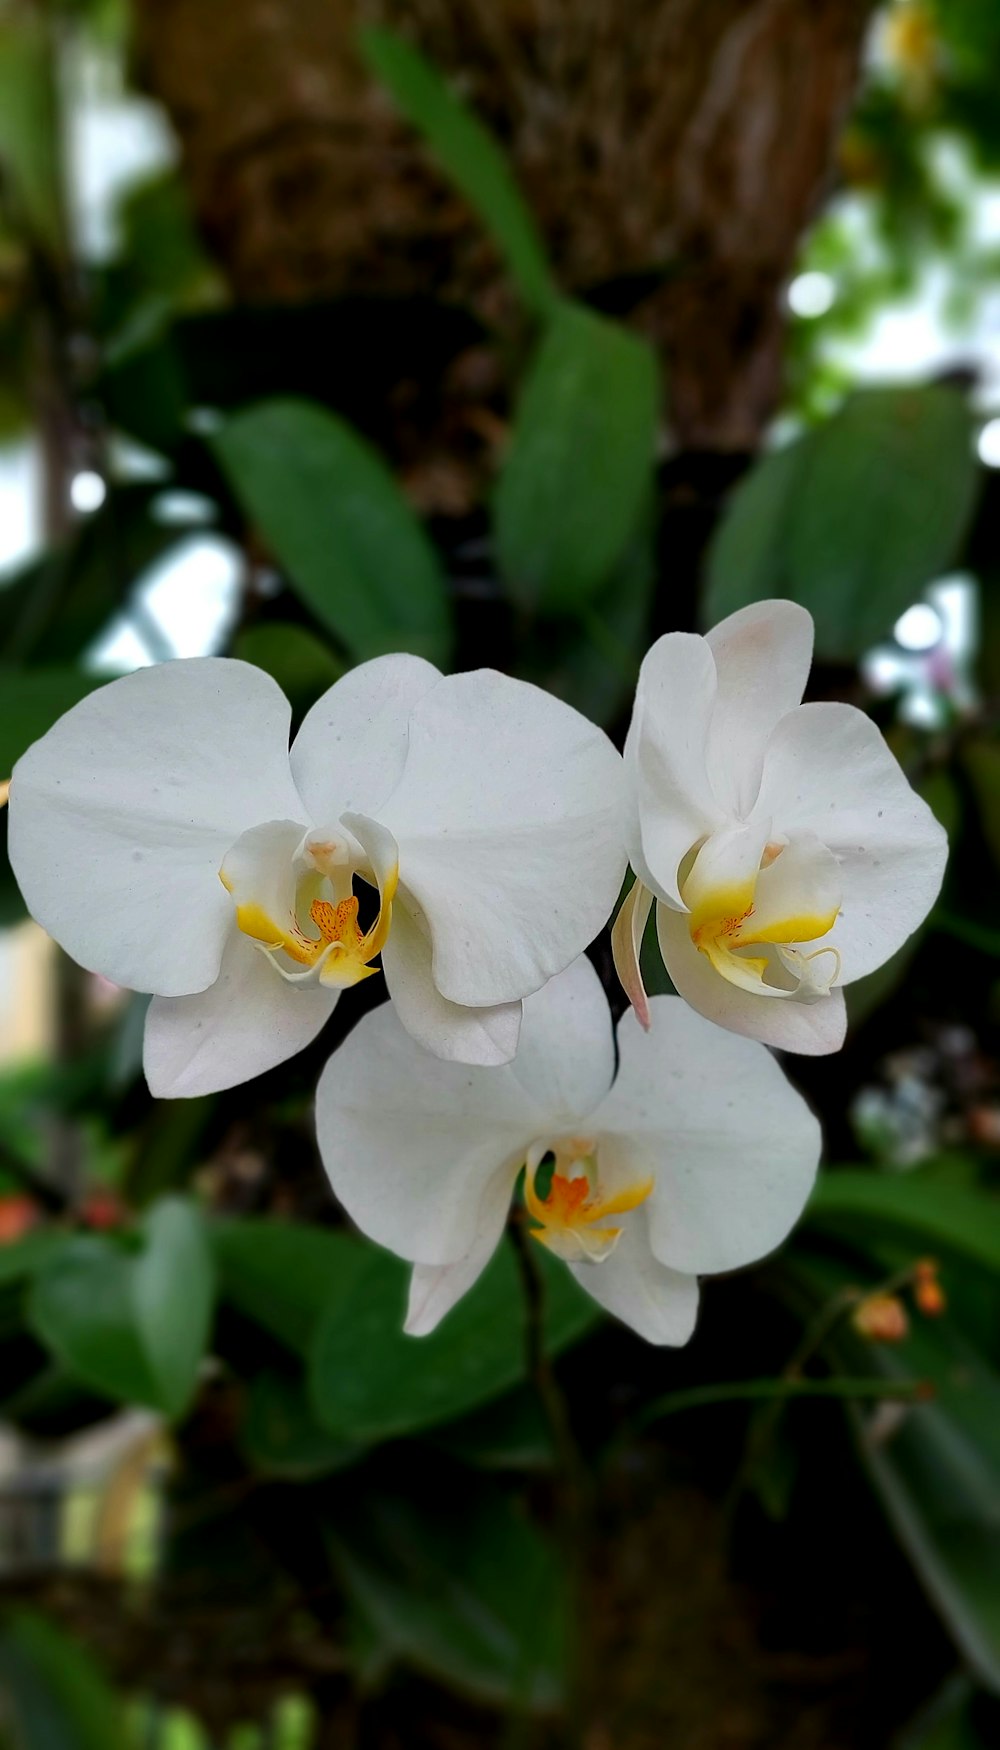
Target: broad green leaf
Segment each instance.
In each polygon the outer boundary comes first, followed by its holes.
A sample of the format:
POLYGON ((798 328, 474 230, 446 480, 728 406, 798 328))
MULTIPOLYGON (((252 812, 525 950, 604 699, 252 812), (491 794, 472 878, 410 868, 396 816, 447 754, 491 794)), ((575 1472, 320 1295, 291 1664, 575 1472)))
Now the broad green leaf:
POLYGON ((302 600, 357 661, 401 648, 444 665, 452 642, 448 588, 433 546, 380 455, 345 422, 314 403, 290 399, 263 401, 233 416, 211 442, 239 502, 262 535, 302 600))
POLYGON ((896 618, 957 558, 974 508, 980 474, 972 452, 970 420, 963 393, 948 384, 859 390, 834 417, 777 455, 765 457, 735 493, 714 540, 710 557, 706 618, 712 624, 740 606, 770 596, 786 596, 809 608, 816 622, 816 654, 829 661, 853 661, 889 632, 896 618))
POLYGON ((461 101, 435 68, 402 38, 382 28, 362 31, 359 42, 368 65, 390 92, 399 108, 421 133, 449 177, 469 201, 503 253, 523 300, 533 310, 544 315, 556 300, 557 291, 535 222, 519 191, 503 154, 488 130, 461 101))
POLYGON ((304 1355, 327 1304, 349 1298, 366 1269, 371 1254, 365 1246, 343 1233, 290 1222, 247 1219, 214 1223, 210 1230, 223 1297, 295 1352, 304 1355))
POLYGON ((145 1404, 175 1418, 188 1409, 208 1340, 213 1300, 212 1259, 199 1210, 181 1198, 165 1198, 150 1208, 141 1226, 139 1250, 131 1253, 107 1238, 84 1235, 73 1238, 35 1280, 29 1303, 29 1321, 37 1336, 71 1372, 86 1384, 116 1400, 145 1404))
POLYGON ((0 1693, 2 1697, 2 1725, 12 1730, 17 1750, 124 1750, 126 1739, 119 1704, 100 1671, 74 1640, 42 1616, 21 1609, 7 1619, 0 1631, 0 1693))
POLYGON ((991 1269, 1000 1271, 1000 1200, 988 1193, 942 1183, 917 1171, 901 1174, 840 1170, 821 1174, 806 1215, 810 1222, 859 1234, 862 1227, 882 1224, 905 1230, 917 1247, 931 1252, 942 1244, 962 1253, 991 1269))
POLYGON ((656 361, 647 342, 579 305, 560 301, 547 327, 520 397, 510 444, 496 491, 496 530, 499 564, 516 602, 543 615, 571 614, 583 608, 596 597, 635 534, 652 483, 659 388, 656 361))
POLYGON ((62 715, 96 687, 103 677, 95 677, 70 668, 43 668, 21 669, 3 663, 0 667, 0 772, 8 777, 14 764, 33 742, 45 734, 62 715))
POLYGON ((60 171, 60 147, 61 133, 57 113, 57 90, 51 34, 42 16, 22 7, 0 21, 0 168, 12 186, 17 214, 34 238, 54 255, 61 255, 65 243, 60 171))
MULTIPOLYGON (((526 1376, 526 1349, 523 1288, 512 1246, 503 1244, 478 1282, 429 1336, 414 1339, 403 1332, 409 1267, 387 1253, 371 1251, 347 1294, 330 1301, 315 1331, 309 1358, 310 1391, 317 1416, 326 1427, 346 1440, 373 1442, 407 1434, 453 1419, 502 1394, 526 1376)), ((538 1247, 539 1265, 544 1277, 546 1348, 554 1355, 584 1334, 601 1314, 562 1265, 538 1247)))
POLYGON ((345 669, 324 643, 308 630, 293 623, 267 622, 247 627, 237 635, 233 648, 233 656, 256 665, 272 676, 283 689, 297 716, 303 715, 318 698, 341 677, 345 669))
POLYGON ((269 1475, 300 1481, 345 1468, 359 1457, 362 1449, 337 1439, 317 1423, 300 1374, 289 1371, 265 1370, 254 1376, 247 1389, 241 1433, 241 1446, 251 1465, 269 1475))
POLYGON ((70 1241, 70 1235, 57 1228, 44 1227, 30 1231, 20 1240, 0 1246, 0 1288, 28 1282, 44 1267, 54 1260, 70 1241))
POLYGON ((419 1487, 410 1495, 352 1492, 348 1511, 336 1514, 333 1555, 344 1586, 391 1655, 482 1700, 524 1709, 552 1709, 563 1694, 570 1632, 564 1577, 551 1549, 516 1504, 498 1486, 467 1476, 450 1499, 424 1498, 419 1487))

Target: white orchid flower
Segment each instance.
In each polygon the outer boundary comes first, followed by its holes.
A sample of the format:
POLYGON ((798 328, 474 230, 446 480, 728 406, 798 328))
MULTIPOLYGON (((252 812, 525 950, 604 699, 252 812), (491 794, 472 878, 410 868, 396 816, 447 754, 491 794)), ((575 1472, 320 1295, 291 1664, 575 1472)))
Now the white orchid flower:
POLYGON ((839 1049, 847 1024, 842 987, 883 965, 923 920, 939 892, 947 854, 947 837, 924 802, 915 794, 872 720, 845 702, 800 704, 812 657, 812 616, 792 602, 769 600, 737 612, 704 637, 677 633, 661 637, 644 658, 624 757, 630 800, 630 857, 637 879, 614 925, 613 943, 619 976, 641 1021, 649 1018, 638 962, 642 935, 654 899, 659 948, 675 988, 695 1009, 727 1028, 791 1051, 819 1055, 839 1049))
POLYGON ((695 1327, 699 1274, 728 1271, 766 1255, 786 1236, 807 1200, 821 1149, 818 1123, 764 1047, 720 1032, 675 997, 654 998, 655 1039, 627 1013, 618 1030, 619 1068, 607 1000, 593 966, 583 957, 527 1001, 517 1055, 502 1069, 467 1067, 433 1060, 406 1033, 389 1005, 365 1016, 326 1066, 316 1094, 320 1151, 337 1198, 365 1234, 413 1263, 406 1330, 428 1333, 480 1275, 501 1238, 520 1172, 533 1238, 559 1256, 600 1304, 652 1343, 683 1345, 695 1327))
POLYGON ((143 1062, 154 1095, 189 1096, 237 1084, 285 1060, 315 1037, 343 989, 371 975, 378 954, 401 1021, 431 1051, 458 1061, 499 1065, 515 1052, 524 997, 569 963, 608 921, 625 869, 621 760, 603 733, 569 707, 528 684, 486 670, 444 678, 426 660, 394 654, 348 672, 308 713, 289 752, 290 707, 274 680, 253 666, 228 659, 175 660, 119 679, 74 706, 15 766, 10 798, 9 855, 30 911, 79 963, 127 987, 151 993, 143 1062), (365 927, 359 920, 355 877, 378 891, 365 927))

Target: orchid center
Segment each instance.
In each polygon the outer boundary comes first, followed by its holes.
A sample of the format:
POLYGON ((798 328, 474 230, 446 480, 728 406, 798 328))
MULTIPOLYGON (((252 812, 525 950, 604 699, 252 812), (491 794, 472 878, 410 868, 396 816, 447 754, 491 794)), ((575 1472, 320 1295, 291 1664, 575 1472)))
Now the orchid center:
POLYGON ((607 1225, 608 1218, 628 1213, 649 1198, 655 1181, 650 1177, 612 1188, 602 1184, 596 1143, 577 1136, 535 1143, 525 1162, 525 1203, 537 1226, 531 1229, 532 1237, 568 1263, 598 1263, 610 1256, 622 1234, 622 1226, 607 1225), (543 1180, 544 1163, 551 1154, 555 1159, 546 1187, 543 1180))
POLYGON ((348 988, 378 971, 371 963, 383 949, 390 932, 393 900, 398 886, 398 861, 392 836, 374 824, 368 853, 351 834, 340 830, 303 833, 301 826, 288 822, 272 822, 246 832, 226 854, 219 877, 234 901, 237 926, 268 959, 283 979, 292 984, 318 983, 331 988, 348 988), (359 921, 360 901, 354 890, 355 878, 378 891, 376 916, 364 929, 359 921))
POLYGON ((746 826, 719 831, 700 846, 679 889, 688 911, 691 940, 719 974, 738 987, 759 994, 815 1000, 828 994, 840 971, 840 954, 834 943, 827 941, 840 913, 841 893, 836 858, 812 833, 793 839, 773 838, 746 826))

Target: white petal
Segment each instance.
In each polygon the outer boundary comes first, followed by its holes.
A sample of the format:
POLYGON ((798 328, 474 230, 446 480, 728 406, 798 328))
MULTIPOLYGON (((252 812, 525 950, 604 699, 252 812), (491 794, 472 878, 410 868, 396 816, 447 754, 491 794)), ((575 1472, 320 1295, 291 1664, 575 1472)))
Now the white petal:
POLYGON ((643 939, 654 896, 638 876, 621 906, 611 932, 611 941, 614 965, 623 990, 642 1025, 649 1026, 648 997, 644 986, 641 967, 641 952, 643 939))
POLYGON ((605 735, 574 710, 535 687, 488 670, 446 678, 417 703, 410 722, 410 747, 401 783, 378 815, 400 843, 401 881, 421 906, 432 941, 434 982, 451 1002, 473 1005, 513 1002, 529 994, 570 963, 604 927, 617 897, 625 871, 623 771, 620 758, 605 735))
POLYGON ((638 877, 661 898, 680 906, 678 867, 693 846, 724 821, 724 816, 711 791, 706 762, 712 716, 716 697, 716 667, 706 640, 690 634, 673 633, 661 637, 648 652, 642 664, 635 705, 624 754, 632 819, 629 844, 631 861, 638 877))
POLYGON ((291 766, 297 786, 315 823, 335 822, 344 811, 358 810, 369 814, 377 810, 398 782, 406 757, 409 718, 415 702, 442 679, 439 671, 423 658, 402 654, 382 656, 356 666, 333 685, 308 712, 292 745, 291 766))
POLYGON ((239 1085, 287 1060, 311 1042, 332 1012, 338 996, 316 985, 296 988, 287 984, 247 938, 234 928, 225 951, 219 978, 206 992, 174 998, 155 997, 148 1009, 144 1042, 144 1068, 151 1093, 160 1098, 192 1097, 239 1085))
POLYGON ((652 999, 653 1025, 647 1034, 628 1013, 619 1025, 619 1073, 614 1087, 592 1121, 600 1133, 600 1159, 608 1154, 625 1180, 655 1175, 655 1188, 646 1206, 651 1247, 661 1263, 694 1275, 733 1269, 765 1256, 783 1240, 799 1216, 813 1186, 821 1148, 820 1127, 764 1046, 721 1030, 702 1019, 675 996, 652 999))
MULTIPOLYGON (((687 917, 664 905, 656 906, 657 933, 663 961, 678 993, 698 1012, 728 1030, 782 1049, 806 1055, 825 1055, 840 1049, 846 1032, 846 1012, 842 990, 836 989, 817 1000, 807 1001, 742 989, 722 976, 691 940, 687 917)), ((834 940, 835 931, 823 942, 834 940)))
POLYGON ((10 858, 29 908, 40 923, 84 966, 130 988, 174 996, 203 989, 217 976, 233 908, 217 877, 225 851, 243 831, 264 819, 301 816, 302 807, 288 768, 289 705, 271 678, 244 662, 202 658, 172 661, 128 675, 88 696, 25 753, 15 768, 10 800, 10 858))
POLYGON ((875 724, 861 711, 842 703, 815 703, 795 709, 779 722, 767 750, 758 811, 772 815, 775 831, 811 830, 838 858, 843 893, 841 916, 827 940, 840 950, 844 984, 881 966, 925 918, 939 892, 947 856, 947 836, 925 803, 914 792, 875 724))
POLYGON ((455 1263, 438 1266, 417 1264, 411 1273, 405 1329, 407 1334, 418 1337, 429 1334, 478 1279, 493 1255, 500 1237, 500 1232, 484 1234, 470 1252, 455 1263))
POLYGON ((615 1071, 615 1046, 610 1010, 599 975, 583 954, 569 967, 525 1001, 520 1040, 512 1071, 544 1116, 543 1136, 578 1129, 611 1086, 615 1071))
POLYGON ((620 1241, 610 1256, 600 1263, 568 1266, 582 1287, 607 1310, 650 1343, 680 1347, 690 1339, 695 1326, 699 1297, 696 1277, 667 1268, 653 1256, 645 1223, 639 1210, 626 1220, 620 1241))
POLYGON ((389 938, 382 951, 382 963, 387 988, 403 1026, 426 1051, 441 1059, 460 1064, 499 1066, 509 1063, 516 1051, 521 1024, 521 1002, 478 1007, 450 1002, 438 992, 432 976, 430 941, 404 892, 395 899, 389 938))
POLYGON ((718 689, 710 727, 707 770, 718 801, 728 811, 742 818, 751 810, 759 790, 766 744, 780 718, 800 703, 812 662, 813 622, 809 612, 791 601, 771 600, 752 604, 729 617, 708 633, 706 641, 714 656, 718 677, 718 689))
POLYGON ((318 1083, 316 1112, 320 1152, 335 1194, 362 1232, 405 1258, 431 1265, 454 1264, 489 1234, 494 1245, 505 1220, 515 1180, 529 1145, 539 1133, 539 1116, 530 1095, 508 1067, 486 1069, 442 1062, 425 1053, 404 1030, 392 1005, 386 1005, 363 1018, 329 1062, 318 1083))

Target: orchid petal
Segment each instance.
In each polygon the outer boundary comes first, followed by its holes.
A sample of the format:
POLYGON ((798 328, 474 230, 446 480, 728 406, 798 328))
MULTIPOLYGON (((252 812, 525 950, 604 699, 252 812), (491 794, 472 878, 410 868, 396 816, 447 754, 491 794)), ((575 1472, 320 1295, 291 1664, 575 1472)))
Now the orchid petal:
POLYGON ((691 1337, 696 1323, 699 1294, 697 1277, 668 1268, 652 1254, 645 1220, 633 1218, 624 1227, 616 1248, 601 1262, 568 1265, 577 1281, 600 1305, 650 1343, 682 1347, 691 1337))
POLYGON ((705 640, 690 634, 675 633, 662 636, 647 653, 641 668, 634 711, 624 755, 632 814, 630 857, 637 876, 662 899, 680 907, 679 866, 691 848, 723 822, 725 816, 711 792, 706 761, 717 686, 714 658, 705 640))
POLYGON ((239 1085, 287 1060, 312 1041, 332 1012, 338 996, 315 985, 295 990, 278 977, 262 952, 235 929, 225 949, 218 979, 206 992, 173 998, 154 997, 147 1014, 144 1042, 144 1069, 151 1093, 158 1098, 190 1098, 239 1085))
POLYGON ((466 1255, 456 1262, 439 1266, 416 1264, 411 1274, 405 1328, 406 1334, 417 1337, 429 1334, 478 1279, 492 1257, 500 1238, 500 1233, 486 1232, 466 1255))
POLYGON ((571 962, 607 923, 625 870, 623 773, 620 759, 605 734, 571 708, 535 687, 487 669, 444 679, 416 703, 410 722, 410 745, 402 780, 378 815, 400 844, 401 881, 423 911, 432 946, 433 976, 439 992, 452 1003, 481 1006, 513 1002, 536 990, 571 962))
POLYGON ((32 915, 84 966, 130 988, 173 996, 202 990, 217 977, 233 910, 217 878, 224 853, 240 834, 263 818, 295 817, 303 811, 288 765, 289 705, 272 679, 247 663, 200 658, 172 661, 130 674, 89 695, 28 750, 16 766, 10 793, 10 859, 32 915))
POLYGON ((767 750, 758 809, 773 815, 787 833, 812 830, 837 857, 843 894, 841 915, 829 939, 842 956, 842 981, 847 983, 880 967, 923 921, 938 895, 947 857, 947 836, 924 801, 914 792, 875 724, 863 713, 850 705, 830 702, 805 705, 780 721, 767 750))
POLYGON ((539 1115, 534 1100, 509 1067, 489 1069, 444 1062, 429 1056, 405 1031, 392 1005, 386 1005, 363 1018, 327 1064, 318 1086, 316 1108, 320 1152, 335 1194, 358 1226, 379 1243, 409 1259, 434 1266, 457 1262, 487 1234, 499 1238, 525 1151, 538 1131, 539 1115))
POLYGON ((376 811, 397 784, 406 760, 409 717, 416 702, 442 678, 439 671, 424 659, 401 653, 374 658, 353 668, 324 693, 307 714, 291 747, 291 767, 300 793, 314 822, 332 822, 349 810, 376 811))
POLYGON ((714 658, 719 682, 708 739, 707 772, 717 800, 727 812, 741 818, 751 810, 758 795, 767 740, 782 715, 799 705, 808 679, 813 649, 813 621, 808 611, 789 600, 769 600, 749 605, 730 616, 709 632, 705 640, 714 658))
POLYGON ((619 1024, 619 1072, 613 1090, 589 1122, 598 1132, 601 1165, 610 1160, 625 1180, 654 1174, 656 1184, 646 1205, 650 1244, 661 1264, 699 1274, 735 1269, 767 1255, 785 1238, 803 1209, 814 1183, 822 1143, 818 1122, 763 1045, 714 1027, 676 997, 652 998, 653 1028, 646 1034, 629 1014, 619 1024))
POLYGON ((402 1024, 415 1040, 437 1058, 461 1064, 498 1067, 510 1062, 516 1052, 523 1008, 520 1002, 487 1006, 459 1005, 443 997, 433 981, 430 943, 426 930, 407 895, 400 894, 394 904, 392 927, 381 956, 386 985, 402 1024))
POLYGON ((623 990, 641 1025, 647 1028, 650 1024, 648 1000, 643 981, 640 961, 642 942, 654 896, 638 877, 621 905, 611 932, 611 942, 614 965, 623 990))
MULTIPOLYGON (((697 1011, 724 1028, 781 1049, 808 1055, 825 1055, 840 1049, 846 1032, 846 1012, 843 993, 839 988, 812 1000, 802 1000, 792 991, 769 990, 763 993, 757 980, 750 978, 746 989, 720 974, 692 940, 687 916, 661 904, 656 907, 657 934, 664 963, 678 994, 697 1011)), ((834 942, 835 929, 828 940, 834 942)))

